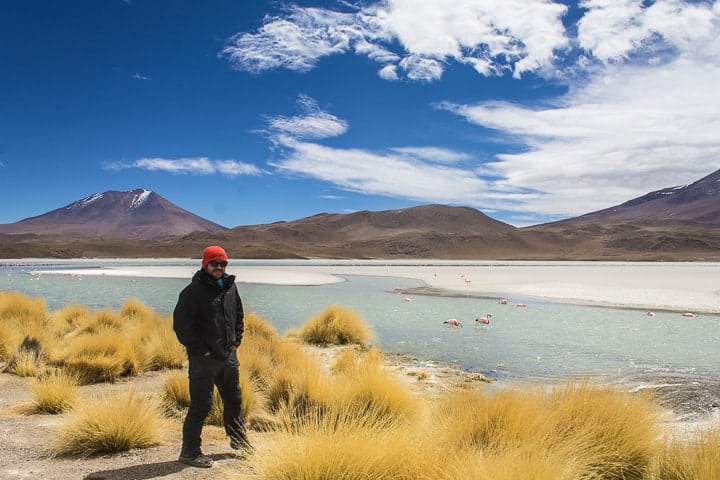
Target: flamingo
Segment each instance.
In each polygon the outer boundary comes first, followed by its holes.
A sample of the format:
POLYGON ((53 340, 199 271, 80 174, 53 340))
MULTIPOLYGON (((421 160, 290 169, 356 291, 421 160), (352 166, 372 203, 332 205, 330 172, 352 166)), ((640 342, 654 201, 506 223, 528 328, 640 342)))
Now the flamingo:
POLYGON ((654 312, 650 311, 648 311, 646 315, 649 316, 654 316, 655 314, 654 312))
POLYGON ((444 324, 447 324, 454 327, 461 327, 464 325, 460 321, 454 318, 451 318, 445 321, 444 320, 444 324))
POLYGON ((486 316, 480 317, 475 319, 477 325, 478 324, 488 325, 490 324, 490 320, 492 316, 492 315, 488 313, 486 316))
POLYGON ((684 317, 696 317, 697 315, 691 312, 683 312, 682 315, 684 317))
POLYGON ((527 304, 523 303, 519 303, 515 305, 518 307, 527 307, 527 304))
POLYGON ((410 302, 413 300, 409 297, 404 297, 403 300, 403 302, 410 302))
POLYGON ((508 300, 503 298, 504 299, 502 299, 497 303, 504 305, 508 304, 508 300))

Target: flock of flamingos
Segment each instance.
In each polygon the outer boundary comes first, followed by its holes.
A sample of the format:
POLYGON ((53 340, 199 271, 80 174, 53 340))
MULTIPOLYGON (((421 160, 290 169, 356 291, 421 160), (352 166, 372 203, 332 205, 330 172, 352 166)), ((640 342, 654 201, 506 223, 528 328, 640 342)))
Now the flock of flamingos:
MULTIPOLYGON (((486 313, 486 315, 475 318, 475 322, 476 326, 490 326, 492 314, 486 313)), ((463 323, 459 320, 455 318, 449 318, 442 323, 452 327, 463 327, 463 323)), ((699 316, 697 314, 685 311, 681 313, 681 316, 690 318, 699 316)), ((472 281, 467 277, 460 275, 460 276, 465 282, 467 286, 471 285, 472 281)), ((509 304, 508 300, 503 298, 499 300, 498 304, 505 305, 509 304)), ((397 294, 403 291, 401 288, 397 287, 393 292, 397 294)), ((517 303, 516 307, 527 307, 527 304, 523 303, 517 303)), ((646 316, 653 316, 656 314, 652 311, 647 311, 646 316)), ((404 297, 403 302, 410 302, 413 300, 408 297, 404 297)))

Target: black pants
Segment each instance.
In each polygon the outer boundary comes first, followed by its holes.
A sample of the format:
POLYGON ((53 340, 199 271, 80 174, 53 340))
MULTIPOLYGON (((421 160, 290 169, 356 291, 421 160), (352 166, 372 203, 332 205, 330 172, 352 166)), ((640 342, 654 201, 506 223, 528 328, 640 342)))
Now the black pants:
POLYGON ((239 368, 236 354, 234 350, 226 360, 219 360, 212 356, 189 356, 189 367, 190 405, 183 426, 183 453, 191 455, 200 454, 202 427, 212 407, 214 390, 216 385, 224 406, 223 420, 226 433, 230 438, 245 435, 245 426, 242 411, 242 395, 239 383, 239 368))

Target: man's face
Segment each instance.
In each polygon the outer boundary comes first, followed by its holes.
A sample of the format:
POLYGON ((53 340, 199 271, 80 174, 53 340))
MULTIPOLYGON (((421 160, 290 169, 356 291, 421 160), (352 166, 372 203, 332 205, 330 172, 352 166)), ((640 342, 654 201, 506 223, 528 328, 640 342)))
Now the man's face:
POLYGON ((225 271, 226 265, 227 267, 227 262, 221 261, 211 261, 206 265, 205 270, 208 274, 216 280, 222 277, 225 271))

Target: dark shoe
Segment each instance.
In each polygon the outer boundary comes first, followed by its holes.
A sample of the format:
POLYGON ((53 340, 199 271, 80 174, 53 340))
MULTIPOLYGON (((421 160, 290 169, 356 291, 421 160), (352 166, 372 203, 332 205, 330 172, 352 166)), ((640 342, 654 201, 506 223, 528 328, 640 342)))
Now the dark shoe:
POLYGON ((178 460, 179 462, 193 467, 204 468, 210 468, 213 464, 213 460, 208 456, 206 456, 201 453, 194 455, 186 454, 182 452, 178 460))
POLYGON ((254 449, 248 440, 246 435, 242 434, 244 435, 234 436, 236 437, 231 437, 230 442, 230 447, 235 450, 242 450, 247 453, 251 453, 254 449))

